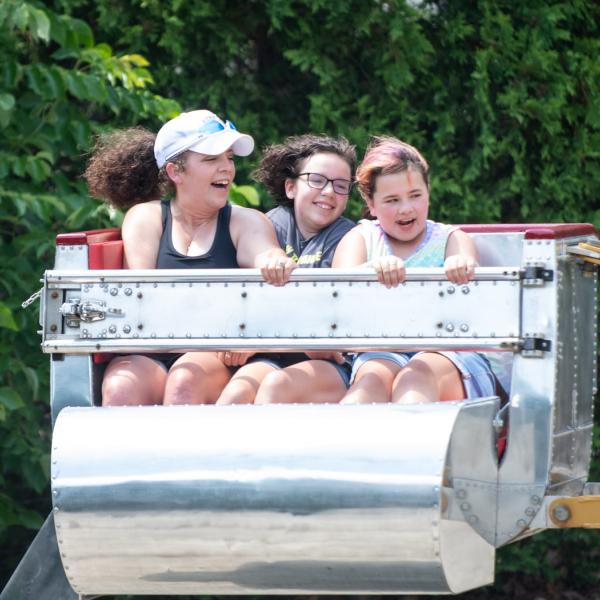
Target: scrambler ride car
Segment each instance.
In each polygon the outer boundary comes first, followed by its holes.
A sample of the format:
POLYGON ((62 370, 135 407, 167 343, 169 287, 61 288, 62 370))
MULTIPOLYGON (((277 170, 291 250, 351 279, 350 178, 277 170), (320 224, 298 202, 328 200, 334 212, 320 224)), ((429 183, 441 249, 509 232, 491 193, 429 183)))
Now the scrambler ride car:
POLYGON ((1 595, 2 600, 81 598, 115 594, 201 594, 205 595, 457 593, 493 582, 496 548, 549 528, 600 526, 600 484, 587 482, 592 445, 593 399, 596 392, 597 278, 600 250, 595 228, 585 224, 462 225, 474 237, 482 260, 473 281, 460 287, 447 282, 442 269, 409 269, 405 283, 391 290, 379 284, 371 270, 298 269, 284 287, 264 285, 257 270, 124 270, 118 229, 58 235, 55 269, 45 272, 41 297, 42 350, 51 356, 52 476, 53 511, 1 595), (352 350, 458 350, 487 352, 499 369, 508 396, 415 406, 369 405, 174 406, 101 408, 99 390, 107 353, 224 350, 282 351, 305 349, 352 350))

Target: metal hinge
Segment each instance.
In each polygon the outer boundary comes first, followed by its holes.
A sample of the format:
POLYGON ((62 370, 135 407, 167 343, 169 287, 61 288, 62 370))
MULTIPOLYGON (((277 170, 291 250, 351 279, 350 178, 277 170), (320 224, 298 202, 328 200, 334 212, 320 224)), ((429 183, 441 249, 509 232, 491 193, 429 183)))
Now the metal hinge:
POLYGON ((551 269, 545 269, 543 263, 533 263, 525 266, 525 268, 521 270, 521 278, 523 281, 523 286, 528 287, 538 287, 543 285, 548 282, 552 282, 554 278, 554 271, 551 269))
POLYGON ((68 327, 79 327, 80 322, 89 323, 106 319, 107 314, 111 316, 125 316, 122 309, 106 307, 106 302, 99 300, 87 300, 83 302, 78 298, 74 298, 62 304, 59 311, 65 318, 65 322, 68 327))
POLYGON ((545 338, 533 335, 526 335, 521 346, 521 354, 523 357, 538 358, 544 357, 544 353, 550 351, 552 346, 551 340, 545 339, 545 338))

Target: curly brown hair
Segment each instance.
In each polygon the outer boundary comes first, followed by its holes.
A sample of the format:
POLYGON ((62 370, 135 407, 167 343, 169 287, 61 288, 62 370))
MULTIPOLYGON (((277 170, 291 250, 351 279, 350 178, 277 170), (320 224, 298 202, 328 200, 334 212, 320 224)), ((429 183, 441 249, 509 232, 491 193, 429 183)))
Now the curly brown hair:
POLYGON ((168 182, 158 169, 154 154, 155 134, 141 127, 135 127, 117 131, 99 136, 94 147, 84 174, 90 194, 122 209, 126 209, 138 203, 159 199, 168 189, 168 182))
POLYGON ((325 135, 306 134, 306 135, 288 137, 282 144, 271 145, 264 149, 262 161, 259 166, 252 174, 254 180, 265 185, 270 194, 277 204, 291 206, 293 205, 293 200, 289 199, 285 192, 285 181, 289 178, 293 179, 299 176, 302 161, 311 156, 321 153, 332 153, 337 155, 347 162, 353 176, 356 162, 356 154, 355 147, 344 137, 333 138, 325 135))

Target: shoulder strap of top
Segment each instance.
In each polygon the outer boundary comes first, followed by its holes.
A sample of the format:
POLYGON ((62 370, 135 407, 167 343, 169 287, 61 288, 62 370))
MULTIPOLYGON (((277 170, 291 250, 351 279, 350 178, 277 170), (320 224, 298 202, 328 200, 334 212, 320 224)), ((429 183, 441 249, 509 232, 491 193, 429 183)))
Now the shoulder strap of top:
POLYGON ((217 230, 218 230, 222 227, 226 227, 229 232, 230 220, 231 220, 232 208, 231 204, 228 201, 223 208, 219 210, 217 230))
POLYGON ((168 230, 166 225, 170 224, 171 219, 170 218, 170 201, 166 200, 161 200, 161 213, 162 217, 163 233, 168 230))
POLYGON ((386 236, 379 224, 378 220, 361 219, 359 222, 357 229, 362 236, 365 242, 367 257, 367 263, 375 258, 388 255, 392 253, 386 236))
POLYGON ((220 263, 224 261, 224 265, 230 262, 237 264, 237 250, 233 242, 230 228, 231 224, 231 218, 233 209, 231 204, 227 203, 224 207, 219 210, 217 223, 217 227, 213 244, 209 253, 220 263))

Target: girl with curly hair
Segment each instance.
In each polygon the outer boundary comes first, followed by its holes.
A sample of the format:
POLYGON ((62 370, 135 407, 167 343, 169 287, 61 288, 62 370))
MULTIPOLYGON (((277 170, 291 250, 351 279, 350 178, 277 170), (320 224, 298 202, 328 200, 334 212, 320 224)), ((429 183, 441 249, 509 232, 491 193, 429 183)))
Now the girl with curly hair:
MULTIPOLYGON (((168 268, 220 268, 259 267, 267 282, 277 285, 285 284, 295 264, 280 248, 270 221, 259 211, 232 205, 228 201, 228 194, 235 175, 234 155, 248 156, 254 148, 254 141, 249 135, 238 132, 231 122, 222 120, 210 111, 198 110, 181 114, 164 124, 156 136, 144 129, 128 129, 103 138, 94 152, 85 175, 92 193, 127 211, 122 228, 125 267, 133 269, 168 268), (172 199, 160 199, 167 193, 172 199)), ((190 352, 181 356, 152 354, 117 356, 108 364, 103 381, 103 405, 177 404, 214 403, 231 376, 231 370, 212 352, 190 352)))
MULTIPOLYGON (((288 138, 284 143, 271 146, 266 149, 260 165, 253 175, 255 179, 264 184, 278 205, 267 214, 275 228, 279 243, 287 255, 303 268, 330 267, 337 244, 355 223, 343 217, 352 185, 355 162, 355 148, 345 139, 310 134, 288 138)), ((340 352, 309 352, 305 354, 292 353, 259 355, 249 359, 248 353, 229 353, 221 355, 226 364, 243 365, 234 375, 219 399, 220 404, 255 403, 339 402, 346 392, 349 374, 349 364, 340 352)))

